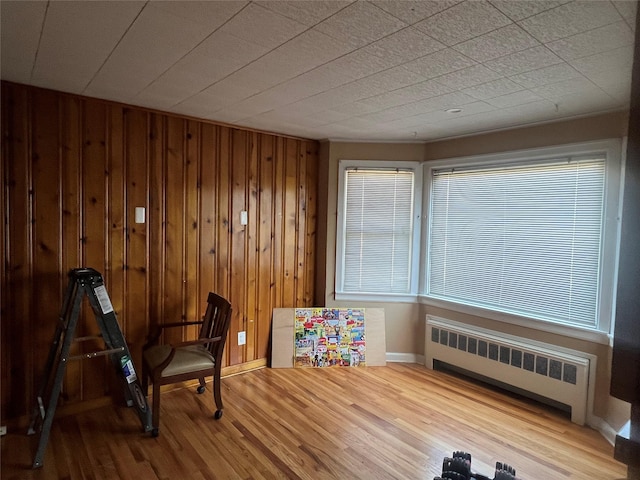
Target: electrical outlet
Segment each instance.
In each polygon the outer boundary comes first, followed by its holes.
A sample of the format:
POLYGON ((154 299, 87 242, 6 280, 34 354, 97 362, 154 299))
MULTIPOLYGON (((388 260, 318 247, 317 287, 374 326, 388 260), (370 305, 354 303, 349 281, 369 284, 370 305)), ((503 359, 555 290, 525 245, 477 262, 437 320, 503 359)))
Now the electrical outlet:
POLYGON ((246 333, 245 331, 242 331, 238 332, 238 344, 239 346, 247 344, 246 343, 246 333))

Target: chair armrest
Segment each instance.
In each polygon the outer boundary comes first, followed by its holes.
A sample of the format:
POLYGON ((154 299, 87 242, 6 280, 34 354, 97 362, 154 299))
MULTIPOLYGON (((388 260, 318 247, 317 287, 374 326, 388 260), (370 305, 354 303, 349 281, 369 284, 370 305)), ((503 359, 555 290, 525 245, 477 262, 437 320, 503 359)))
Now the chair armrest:
POLYGON ((180 327, 194 325, 199 325, 203 324, 203 321, 190 321, 188 322, 181 322, 165 323, 156 325, 151 329, 146 342, 144 346, 143 345, 143 350, 151 346, 156 345, 161 334, 164 329, 167 328, 180 327))

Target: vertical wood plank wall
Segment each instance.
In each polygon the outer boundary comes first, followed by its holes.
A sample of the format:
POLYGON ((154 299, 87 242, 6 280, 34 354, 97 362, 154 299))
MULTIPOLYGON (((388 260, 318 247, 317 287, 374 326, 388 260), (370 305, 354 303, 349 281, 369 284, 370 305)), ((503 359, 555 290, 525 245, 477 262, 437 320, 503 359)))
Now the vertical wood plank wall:
MULTIPOLYGON (((21 418, 30 411, 40 375, 52 340, 69 269, 82 266, 92 267, 101 272, 136 364, 140 368, 141 349, 150 326, 161 321, 192 321, 203 315, 207 293, 212 290, 230 299, 234 313, 226 347, 225 366, 229 367, 267 359, 272 308, 313 305, 316 213, 317 142, 249 131, 21 85, 2 83, 2 193, 0 201, 3 217, 1 236, 1 420, 21 418), (146 207, 146 224, 134 223, 136 206, 146 207), (237 346, 237 331, 247 331, 247 345, 237 346), (248 211, 248 225, 240 226, 240 211, 248 211)), ((103 397, 119 387, 105 357, 70 363, 65 379, 62 402, 80 402, 103 397)), ((84 307, 78 333, 90 334, 98 330, 90 310, 84 307)), ((186 327, 164 341, 195 338, 195 327, 186 327)))

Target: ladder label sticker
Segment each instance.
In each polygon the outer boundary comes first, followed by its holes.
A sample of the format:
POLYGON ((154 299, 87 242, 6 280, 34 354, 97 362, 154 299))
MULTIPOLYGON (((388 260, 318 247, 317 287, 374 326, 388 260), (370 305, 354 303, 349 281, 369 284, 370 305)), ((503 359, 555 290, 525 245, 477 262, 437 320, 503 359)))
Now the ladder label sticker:
POLYGON ((99 303, 102 310, 103 314, 107 314, 113 312, 114 310, 113 308, 105 286, 102 285, 95 288, 94 290, 99 303))
POLYGON ((121 360, 122 369, 126 379, 129 384, 133 383, 137 380, 137 376, 132 362, 130 358, 125 355, 121 360))

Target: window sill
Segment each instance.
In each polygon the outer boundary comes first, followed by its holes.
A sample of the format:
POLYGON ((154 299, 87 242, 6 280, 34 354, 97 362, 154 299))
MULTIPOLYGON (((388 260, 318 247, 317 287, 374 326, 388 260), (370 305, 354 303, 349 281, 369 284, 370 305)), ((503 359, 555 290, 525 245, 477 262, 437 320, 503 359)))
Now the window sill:
POLYGON ((484 318, 555 334, 599 344, 610 345, 612 339, 610 335, 604 332, 585 328, 575 327, 552 323, 478 307, 466 305, 421 295, 418 298, 419 303, 479 317, 484 318))
POLYGON ((334 297, 336 301, 366 302, 369 303, 375 302, 382 303, 417 303, 418 299, 418 295, 414 294, 385 294, 363 293, 346 293, 335 293, 334 297))

